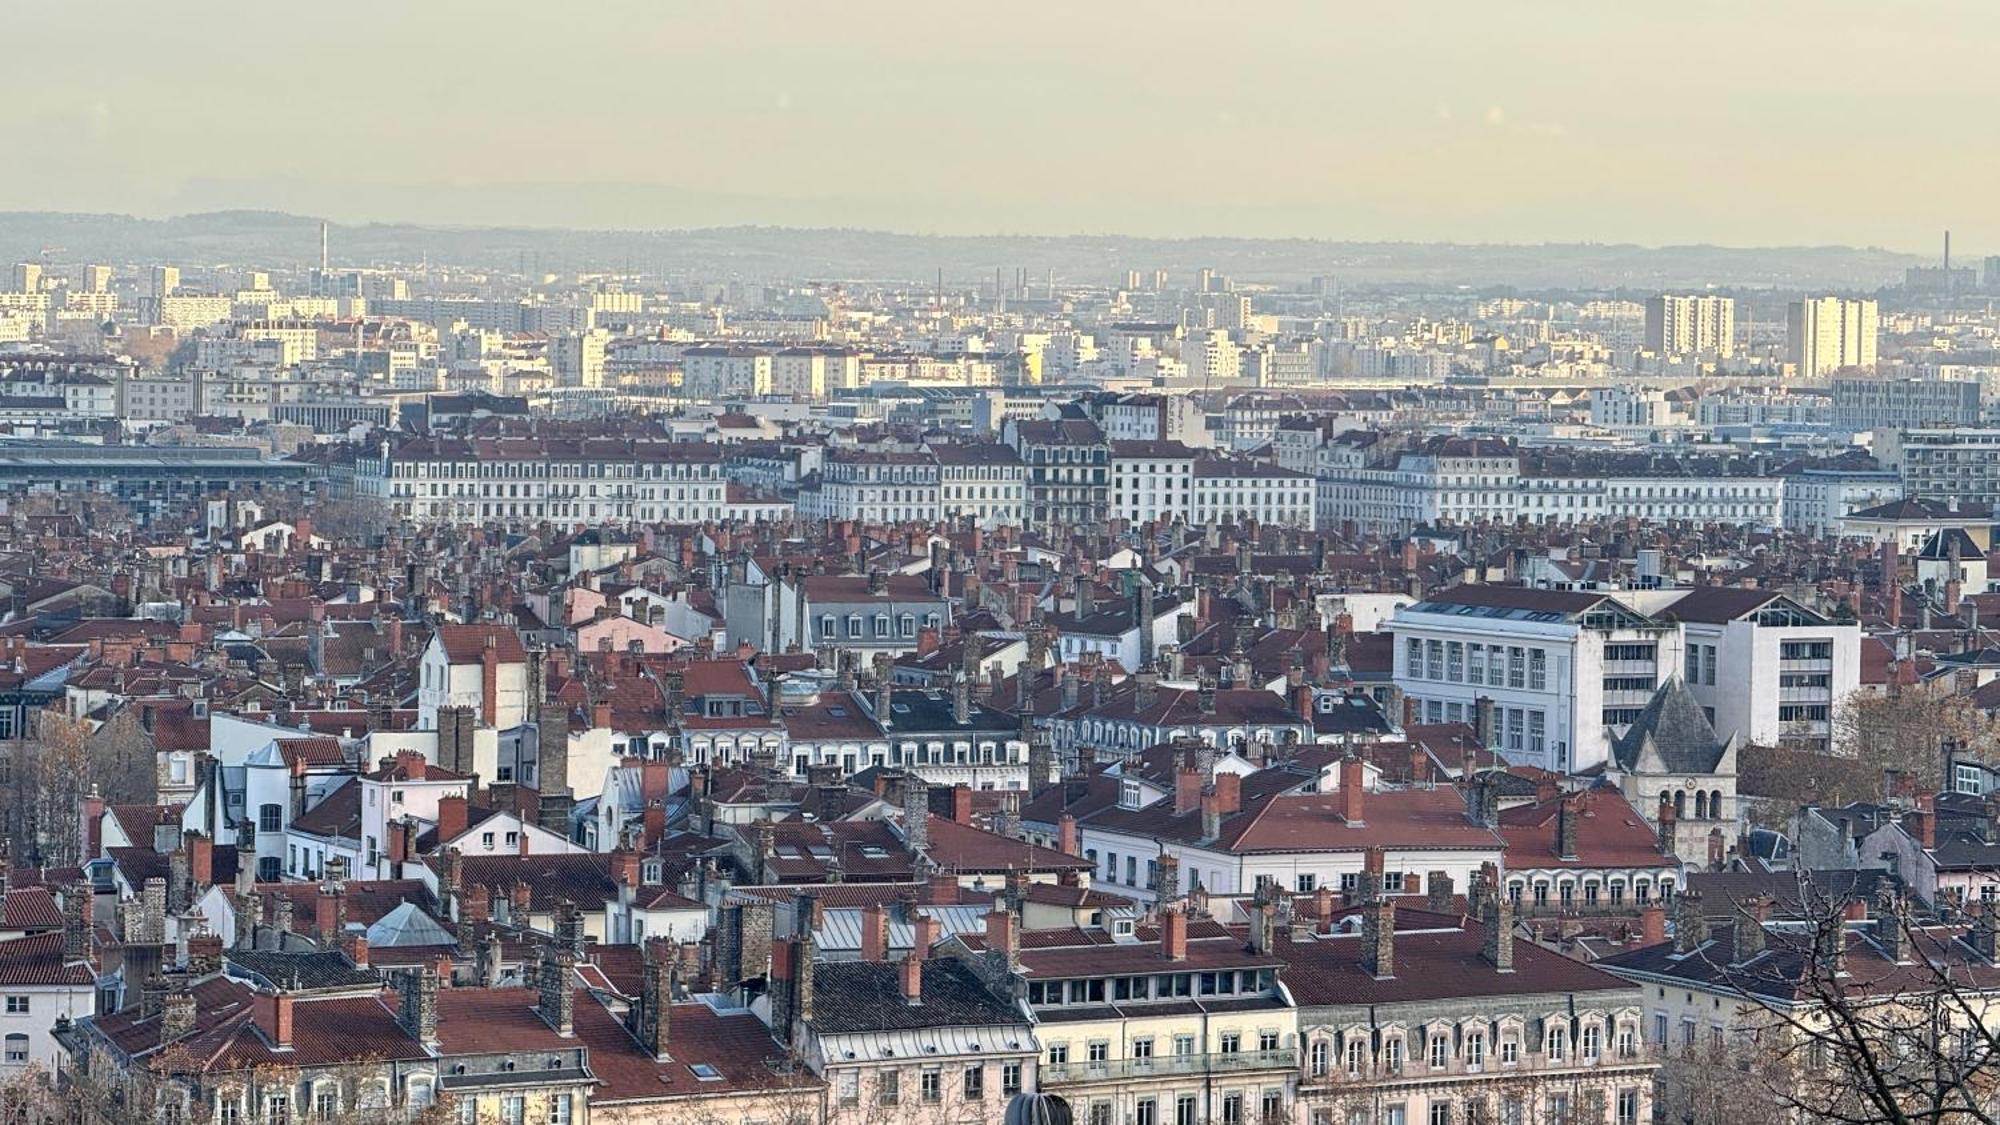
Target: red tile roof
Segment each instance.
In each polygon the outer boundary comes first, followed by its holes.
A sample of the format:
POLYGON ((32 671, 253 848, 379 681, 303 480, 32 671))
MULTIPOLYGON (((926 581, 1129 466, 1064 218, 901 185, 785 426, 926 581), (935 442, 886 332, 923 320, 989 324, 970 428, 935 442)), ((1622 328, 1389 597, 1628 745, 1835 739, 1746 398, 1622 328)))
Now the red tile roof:
POLYGON ((1677 867, 1679 861, 1660 852, 1657 834, 1619 792, 1599 787, 1568 797, 1506 809, 1499 814, 1500 834, 1506 840, 1505 867, 1509 870, 1564 868, 1568 869, 1677 867), (1576 858, 1567 860, 1558 857, 1557 839, 1560 811, 1566 799, 1576 801, 1579 812, 1576 834, 1576 858))
POLYGON ((0 986, 67 985, 93 986, 97 975, 89 964, 81 960, 67 960, 63 952, 63 935, 59 932, 46 932, 0 942, 0 986))
POLYGON ((498 660, 503 663, 520 663, 526 661, 526 653, 516 632, 508 626, 478 624, 445 624, 438 627, 436 634, 450 664, 477 664, 483 661, 483 651, 489 636, 493 640, 498 660))

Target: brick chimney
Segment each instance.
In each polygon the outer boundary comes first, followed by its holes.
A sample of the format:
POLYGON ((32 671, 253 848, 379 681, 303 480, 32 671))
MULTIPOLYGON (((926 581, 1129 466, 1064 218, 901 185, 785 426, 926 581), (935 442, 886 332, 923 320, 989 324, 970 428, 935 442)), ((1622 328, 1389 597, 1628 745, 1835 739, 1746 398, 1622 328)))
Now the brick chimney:
POLYGON ((1019 952, 1015 916, 1009 911, 997 908, 985 915, 985 932, 987 948, 1003 955, 1011 966, 1017 959, 1019 952))
POLYGON ((1074 856, 1080 855, 1078 823, 1073 815, 1064 812, 1058 821, 1057 849, 1064 854, 1074 856))
POLYGON ((206 836, 190 833, 185 842, 189 853, 190 877, 194 890, 198 893, 213 885, 213 840, 206 836))
POLYGON ((860 955, 864 962, 874 964, 883 963, 887 957, 888 947, 888 917, 885 908, 879 903, 870 903, 861 910, 860 955))
POLYGON ((454 794, 440 798, 438 805, 437 840, 439 846, 444 846, 462 835, 469 827, 469 800, 464 794, 454 794))
POLYGON ((1558 806, 1556 844, 1556 857, 1567 862, 1577 860, 1578 834, 1582 817, 1582 799, 1579 794, 1563 798, 1558 806))
POLYGON ((1184 961, 1187 956, 1187 919, 1185 913, 1177 908, 1171 907, 1162 912, 1160 921, 1162 952, 1167 959, 1174 961, 1184 961))
POLYGON ((1361 827, 1365 825, 1364 811, 1365 803, 1364 781, 1365 773, 1361 760, 1350 751, 1340 762, 1340 784, 1341 816, 1347 827, 1361 827))
POLYGON ((1770 917, 1772 905, 1768 897, 1759 895, 1743 903, 1743 915, 1736 923, 1734 929, 1734 958, 1737 963, 1745 963, 1760 955, 1766 947, 1767 937, 1764 925, 1770 917))
POLYGON ((929 914, 918 914, 913 921, 914 933, 912 955, 921 959, 928 958, 931 948, 938 940, 938 921, 929 914))
POLYGON ((953 905, 960 901, 960 886, 957 876, 948 872, 935 872, 928 878, 925 888, 925 902, 935 905, 953 905))
POLYGON ((322 947, 333 948, 345 927, 345 913, 344 888, 330 878, 321 884, 315 899, 315 932, 322 947))
POLYGON ((1666 942, 1665 908, 1657 903, 1650 903, 1640 910, 1640 927, 1639 934, 1641 945, 1648 947, 1658 945, 1666 942))
POLYGON ((1177 815, 1193 811, 1199 807, 1204 780, 1199 770, 1188 768, 1179 768, 1175 774, 1175 801, 1174 810, 1177 815))
POLYGON ((186 990, 177 990, 164 997, 162 1009, 160 1043, 165 1046, 180 1040, 194 1031, 197 1018, 197 1007, 194 995, 186 990))
POLYGON ((1223 816, 1231 815, 1241 810, 1242 805, 1241 786, 1241 776, 1227 771, 1218 771, 1214 776, 1213 786, 1215 793, 1218 811, 1223 816))
POLYGON ((973 819, 973 804, 972 793, 969 787, 963 784, 956 784, 951 788, 952 820, 957 824, 971 826, 973 819))
POLYGON ((481 651, 482 685, 481 717, 485 726, 492 727, 497 725, 498 677, 497 637, 489 631, 484 637, 481 651))
POLYGON ((1702 895, 1698 892, 1683 889, 1677 896, 1676 907, 1675 941, 1677 952, 1684 954, 1693 952, 1708 940, 1708 924, 1702 909, 1702 895))
POLYGON ((902 995, 907 1004, 914 1006, 922 1004, 922 975, 924 959, 913 951, 901 960, 899 968, 902 995))
POLYGON ((1450 914, 1453 909, 1454 884, 1448 871, 1430 871, 1427 876, 1427 887, 1426 910, 1438 914, 1450 914))
POLYGON ((1512 900, 1497 880, 1497 874, 1487 874, 1482 885, 1481 919, 1483 934, 1482 957, 1499 972, 1510 974, 1513 970, 1513 936, 1514 916, 1512 900))
POLYGON ((1395 900, 1384 895, 1368 908, 1363 921, 1363 968, 1379 981, 1395 977, 1394 958, 1395 900))
POLYGON ((253 1005, 253 1018, 259 1030, 272 1045, 281 1048, 290 1048, 293 1042, 293 998, 290 994, 275 992, 256 992, 253 1005))

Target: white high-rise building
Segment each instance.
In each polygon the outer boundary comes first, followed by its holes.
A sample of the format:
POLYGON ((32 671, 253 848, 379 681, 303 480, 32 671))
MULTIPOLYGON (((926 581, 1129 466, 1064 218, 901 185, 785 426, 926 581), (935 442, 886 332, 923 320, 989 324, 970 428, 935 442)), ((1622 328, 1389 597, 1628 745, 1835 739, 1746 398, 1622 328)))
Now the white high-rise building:
POLYGON ((1733 357, 1735 308, 1733 298, 1716 296, 1689 296, 1663 295, 1648 300, 1645 310, 1645 348, 1654 354, 1669 356, 1711 355, 1725 359, 1733 357))
POLYGON ((1183 342, 1182 355, 1189 381, 1207 386, 1233 381, 1239 376, 1239 357, 1237 348, 1226 330, 1211 329, 1206 331, 1193 333, 1183 342))
POLYGON ((1804 299, 1787 307, 1787 357, 1801 377, 1814 377, 1843 368, 1872 368, 1876 362, 1879 318, 1876 300, 1825 297, 1804 299))
POLYGON ((602 386, 606 362, 606 350, 611 334, 603 329, 594 328, 579 332, 551 337, 551 364, 560 386, 594 388, 602 386))

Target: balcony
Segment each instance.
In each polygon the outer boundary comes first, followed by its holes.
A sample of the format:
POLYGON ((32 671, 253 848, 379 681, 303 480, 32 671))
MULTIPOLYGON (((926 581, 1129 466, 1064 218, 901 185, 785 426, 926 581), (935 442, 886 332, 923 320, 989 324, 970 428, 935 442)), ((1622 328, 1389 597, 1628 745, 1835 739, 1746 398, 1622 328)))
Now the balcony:
POLYGON ((1149 1057, 1108 1060, 1100 1062, 1074 1061, 1062 1064, 1042 1063, 1038 1073, 1043 1086, 1122 1080, 1140 1080, 1157 1077, 1235 1073, 1257 1070, 1295 1070, 1298 1065, 1298 1053, 1294 1048, 1265 1051, 1179 1055, 1157 1055, 1149 1057))

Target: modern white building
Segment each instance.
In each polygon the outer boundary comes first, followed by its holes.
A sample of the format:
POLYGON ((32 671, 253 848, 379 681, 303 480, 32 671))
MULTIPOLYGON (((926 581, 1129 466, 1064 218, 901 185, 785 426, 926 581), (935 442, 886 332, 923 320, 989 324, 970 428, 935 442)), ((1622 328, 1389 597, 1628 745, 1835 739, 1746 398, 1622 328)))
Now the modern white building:
POLYGON ((1387 625, 1395 644, 1393 678, 1422 722, 1481 722, 1481 708, 1490 707, 1491 747, 1513 763, 1564 772, 1582 771, 1607 760, 1611 740, 1638 718, 1663 680, 1681 667, 1679 627, 1636 611, 1603 592, 1560 591, 1474 584, 1455 587, 1399 609, 1387 625))
POLYGON ((1839 749, 1833 718, 1841 703, 1859 687, 1861 631, 1858 623, 1837 623, 1773 591, 1712 586, 1692 589, 1659 612, 1661 618, 1678 623, 1682 632, 1683 680, 1706 713, 1716 734, 1725 740, 1734 737, 1746 744, 1795 746, 1823 752, 1839 749))
POLYGON ((1734 298, 1708 295, 1661 295, 1647 301, 1645 311, 1645 349, 1660 356, 1710 356, 1727 360, 1734 354, 1734 298))
POLYGON ((687 350, 682 354, 684 392, 688 397, 714 399, 730 397, 767 395, 773 392, 773 356, 767 351, 744 347, 699 346, 687 350))
POLYGON ((1819 296, 1790 304, 1787 311, 1787 357, 1802 378, 1812 378, 1845 368, 1872 368, 1877 361, 1878 308, 1876 300, 1819 296))

